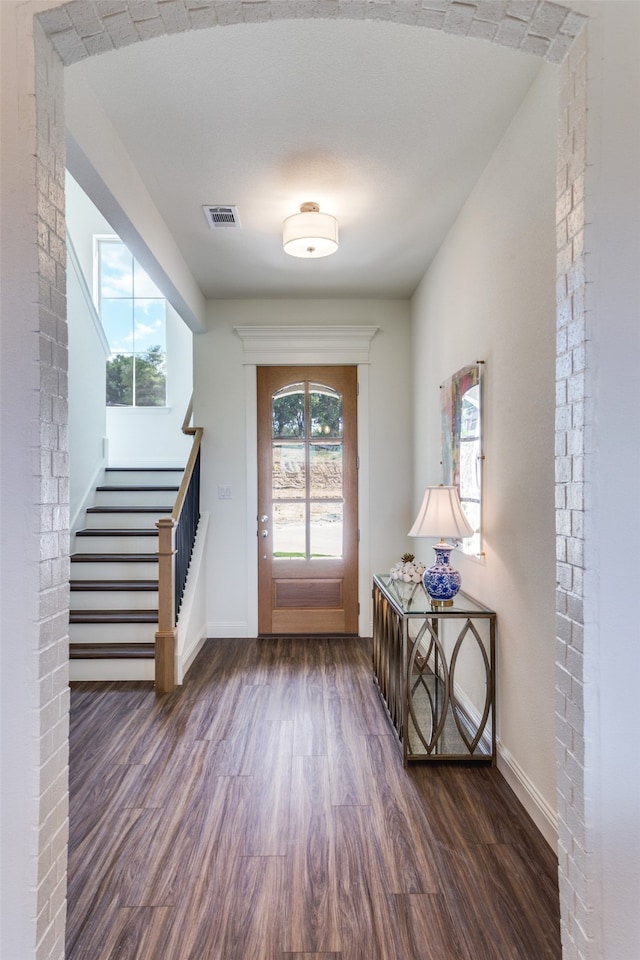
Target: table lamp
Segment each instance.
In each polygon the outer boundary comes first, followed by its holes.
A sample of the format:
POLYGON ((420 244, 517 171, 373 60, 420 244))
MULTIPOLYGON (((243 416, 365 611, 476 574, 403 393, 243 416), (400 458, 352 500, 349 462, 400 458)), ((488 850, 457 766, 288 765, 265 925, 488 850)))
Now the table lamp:
POLYGON ((461 539, 473 535, 473 529, 463 512, 456 486, 440 486, 426 488, 421 507, 408 536, 417 537, 440 537, 440 541, 434 545, 436 561, 433 566, 425 570, 422 580, 425 589, 433 604, 439 606, 450 606, 461 585, 461 574, 450 564, 450 553, 454 545, 446 542, 445 538, 461 539))

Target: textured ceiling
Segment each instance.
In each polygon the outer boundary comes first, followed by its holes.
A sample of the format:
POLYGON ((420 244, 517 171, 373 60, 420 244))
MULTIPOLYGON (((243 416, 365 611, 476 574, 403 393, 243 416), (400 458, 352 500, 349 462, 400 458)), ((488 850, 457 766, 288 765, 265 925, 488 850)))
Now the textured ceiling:
POLYGON ((541 65, 539 59, 486 42, 390 23, 321 20, 236 25, 159 38, 87 60, 66 69, 67 84, 90 84, 114 125, 206 297, 410 297, 508 125, 541 65), (341 244, 335 256, 306 262, 286 256, 281 247, 281 221, 309 199, 339 219, 341 244), (211 231, 200 207, 206 203, 237 204, 242 230, 211 231))

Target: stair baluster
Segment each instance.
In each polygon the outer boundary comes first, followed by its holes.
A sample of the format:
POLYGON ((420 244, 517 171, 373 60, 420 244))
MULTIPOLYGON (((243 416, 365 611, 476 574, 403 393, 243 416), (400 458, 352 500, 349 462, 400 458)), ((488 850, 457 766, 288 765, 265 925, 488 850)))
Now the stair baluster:
POLYGON ((158 694, 171 693, 175 687, 175 653, 177 633, 177 621, 196 535, 200 514, 200 447, 203 428, 188 426, 192 411, 192 403, 190 403, 182 429, 184 433, 193 436, 193 443, 171 518, 161 518, 155 523, 159 533, 158 544, 159 594, 158 629, 155 636, 155 687, 158 694))

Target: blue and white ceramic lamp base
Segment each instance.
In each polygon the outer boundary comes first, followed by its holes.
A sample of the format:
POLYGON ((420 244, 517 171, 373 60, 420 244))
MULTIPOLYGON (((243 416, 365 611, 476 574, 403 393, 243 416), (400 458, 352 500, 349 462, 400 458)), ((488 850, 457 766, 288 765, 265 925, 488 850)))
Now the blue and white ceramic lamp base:
POLYGON ((443 543, 439 543, 434 548, 436 556, 436 563, 425 571, 422 578, 423 585, 433 604, 440 606, 449 606, 453 604, 453 599, 460 590, 461 582, 461 574, 450 564, 450 554, 453 546, 443 543))

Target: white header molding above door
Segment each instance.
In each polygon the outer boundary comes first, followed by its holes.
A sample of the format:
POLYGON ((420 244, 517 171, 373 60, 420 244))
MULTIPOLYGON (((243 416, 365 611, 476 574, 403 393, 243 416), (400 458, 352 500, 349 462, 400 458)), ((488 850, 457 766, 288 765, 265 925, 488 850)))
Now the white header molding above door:
POLYGON ((244 364, 262 365, 357 364, 369 364, 370 343, 378 330, 378 326, 357 325, 255 325, 251 326, 235 326, 235 330, 242 340, 244 348, 244 364))

